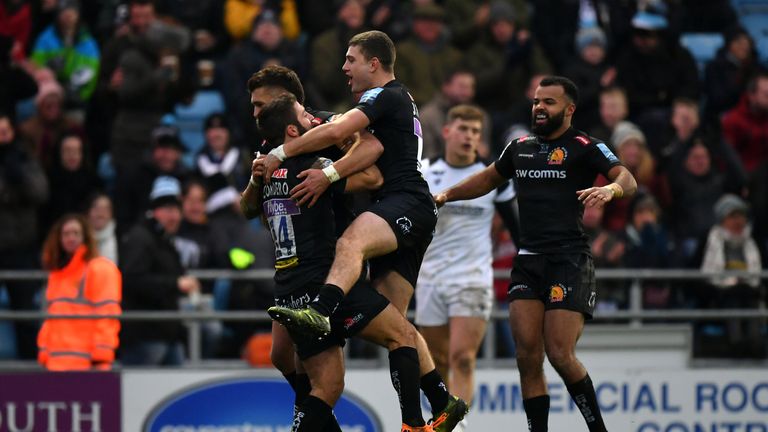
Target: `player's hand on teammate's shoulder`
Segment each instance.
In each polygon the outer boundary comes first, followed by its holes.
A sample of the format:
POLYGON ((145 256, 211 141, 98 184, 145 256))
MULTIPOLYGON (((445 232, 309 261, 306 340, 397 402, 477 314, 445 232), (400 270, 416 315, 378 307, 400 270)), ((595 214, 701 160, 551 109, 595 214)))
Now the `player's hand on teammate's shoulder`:
POLYGON ((263 172, 264 181, 267 183, 271 183, 271 177, 274 171, 281 165, 281 161, 275 156, 271 154, 267 154, 263 160, 264 171, 263 172))
POLYGON ((291 198, 300 206, 308 203, 308 207, 312 207, 323 193, 327 190, 331 183, 325 174, 321 169, 309 169, 303 171, 297 175, 298 179, 305 179, 291 190, 291 198))

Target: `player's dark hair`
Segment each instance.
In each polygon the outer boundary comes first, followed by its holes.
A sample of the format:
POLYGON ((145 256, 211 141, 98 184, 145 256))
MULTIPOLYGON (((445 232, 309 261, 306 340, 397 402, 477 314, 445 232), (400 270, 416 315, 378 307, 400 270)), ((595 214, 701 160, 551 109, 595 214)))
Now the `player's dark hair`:
POLYGON ((297 100, 293 94, 285 94, 278 97, 263 107, 257 118, 257 124, 259 132, 266 142, 266 147, 273 148, 283 143, 285 134, 285 130, 288 125, 292 125, 300 126, 295 110, 295 104, 297 100))
POLYGON ((683 96, 673 99, 672 105, 674 106, 677 105, 681 105, 693 108, 698 111, 699 107, 699 103, 695 100, 691 98, 683 96))
POLYGON ((148 5, 152 6, 156 8, 156 5, 154 0, 131 0, 129 4, 132 6, 135 5, 140 6, 144 6, 148 5))
POLYGON ((561 86, 564 90, 565 93, 575 106, 577 105, 579 96, 577 86, 569 79, 565 77, 559 76, 547 76, 541 80, 539 86, 543 87, 552 86, 561 86))
POLYGON ((471 105, 462 104, 451 108, 447 114, 447 119, 446 123, 452 123, 454 120, 459 119, 466 121, 479 121, 482 123, 484 119, 484 115, 483 111, 479 108, 475 106, 471 105))
POLYGON ((348 44, 350 46, 358 46, 366 59, 366 61, 376 57, 382 65, 382 69, 387 72, 392 72, 396 58, 396 50, 393 42, 384 32, 374 30, 357 34, 351 38, 348 44))
POLYGON ((270 87, 282 89, 294 95, 296 99, 303 105, 305 98, 304 90, 300 80, 296 73, 292 70, 282 66, 272 65, 264 68, 253 74, 247 83, 248 92, 252 93, 255 89, 265 87, 270 87))

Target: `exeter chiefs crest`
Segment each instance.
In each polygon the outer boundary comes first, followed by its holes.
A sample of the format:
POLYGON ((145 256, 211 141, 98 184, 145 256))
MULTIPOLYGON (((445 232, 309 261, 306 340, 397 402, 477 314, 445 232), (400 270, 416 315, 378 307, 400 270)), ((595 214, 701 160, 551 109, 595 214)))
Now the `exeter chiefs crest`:
POLYGON ((547 160, 548 165, 560 165, 564 162, 567 157, 568 153, 566 149, 562 147, 557 147, 551 151, 548 155, 547 160))

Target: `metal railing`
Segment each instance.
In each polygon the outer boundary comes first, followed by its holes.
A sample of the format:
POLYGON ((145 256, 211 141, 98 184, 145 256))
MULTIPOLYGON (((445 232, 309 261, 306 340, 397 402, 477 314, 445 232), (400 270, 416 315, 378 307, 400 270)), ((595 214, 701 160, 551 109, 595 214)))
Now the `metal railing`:
MULTIPOLYGON (((597 281, 620 280, 629 282, 628 310, 597 311, 593 321, 628 322, 629 328, 639 328, 646 322, 656 321, 675 322, 736 318, 749 319, 768 319, 768 311, 763 303, 759 309, 642 309, 643 281, 699 281, 711 279, 713 275, 705 274, 698 270, 676 269, 597 269, 596 276, 597 281)), ((124 321, 183 321, 188 327, 189 366, 199 366, 203 363, 202 350, 201 323, 205 321, 234 321, 269 322, 270 318, 265 311, 128 311, 116 316, 94 315, 54 315, 39 311, 0 311, 0 321, 9 320, 13 321, 24 320, 114 318, 124 321)), ((202 280, 228 279, 233 280, 269 280, 275 275, 273 270, 232 271, 228 270, 195 270, 188 273, 202 280)), ((0 272, 0 286, 6 281, 44 281, 48 277, 45 271, 23 271, 9 270, 0 272)), ((496 348, 495 325, 488 325, 481 359, 489 360, 495 356, 496 348)), ((758 273, 736 272, 725 272, 717 276, 753 277, 757 276, 763 281, 768 280, 768 270, 758 273)), ((491 314, 491 321, 508 320, 507 310, 494 309, 491 314)), ((500 269, 494 271, 494 277, 503 280, 509 279, 509 269, 500 269)), ((413 319, 412 310, 408 318, 413 319)))

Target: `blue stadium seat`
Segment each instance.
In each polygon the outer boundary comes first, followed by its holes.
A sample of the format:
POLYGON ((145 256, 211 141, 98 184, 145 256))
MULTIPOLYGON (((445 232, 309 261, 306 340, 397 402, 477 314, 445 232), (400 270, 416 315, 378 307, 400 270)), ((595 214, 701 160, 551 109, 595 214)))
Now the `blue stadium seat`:
POLYGON ((696 62, 699 71, 699 75, 703 78, 705 65, 714 58, 719 48, 723 46, 724 42, 723 36, 718 33, 683 33, 680 38, 681 45, 688 49, 696 62))

